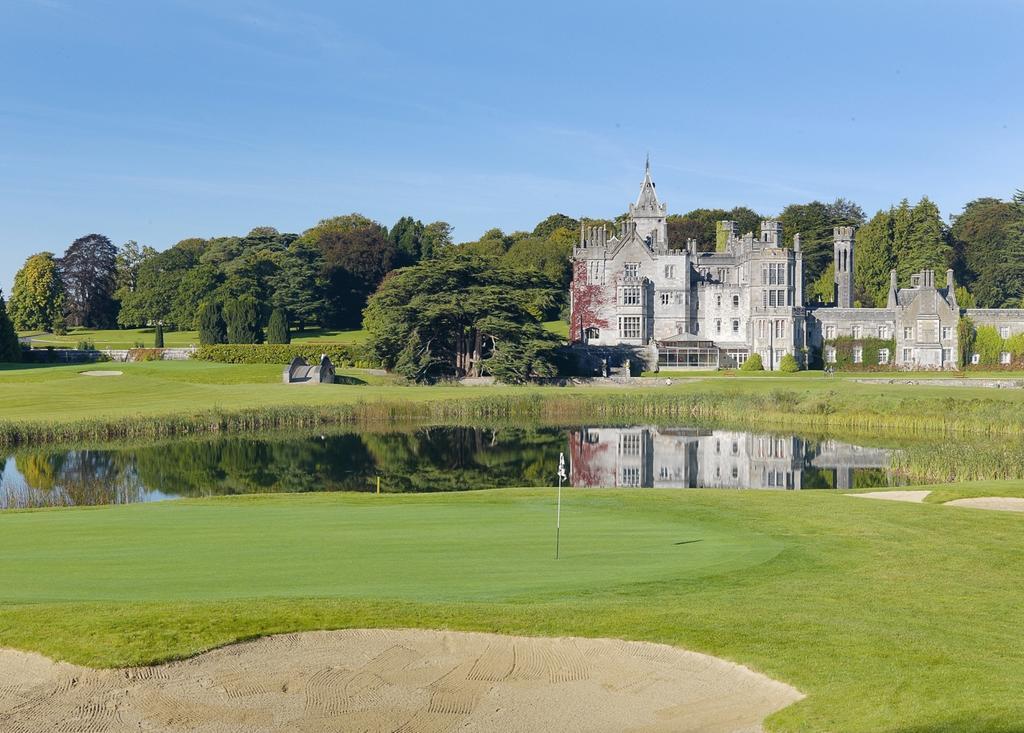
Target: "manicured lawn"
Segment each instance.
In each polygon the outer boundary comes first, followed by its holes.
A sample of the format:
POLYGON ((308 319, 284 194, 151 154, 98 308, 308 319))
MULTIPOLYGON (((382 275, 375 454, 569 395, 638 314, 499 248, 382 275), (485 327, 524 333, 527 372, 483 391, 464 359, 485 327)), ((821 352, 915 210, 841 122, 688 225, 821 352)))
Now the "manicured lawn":
POLYGON ((564 320, 557 320, 544 322, 543 325, 548 331, 565 339, 568 339, 569 333, 569 325, 564 320))
MULTIPOLYGON (((23 337, 31 337, 33 345, 37 347, 74 348, 81 342, 88 341, 97 349, 126 349, 141 344, 145 347, 154 347, 155 332, 153 328, 114 330, 99 330, 76 328, 61 336, 37 332, 27 332, 18 334, 23 337)), ((368 337, 365 330, 340 331, 314 328, 301 331, 292 331, 292 340, 296 342, 356 344, 364 342, 368 337)), ((186 347, 199 345, 198 331, 165 331, 164 338, 166 347, 186 347)))
MULTIPOLYGON (((619 637, 665 642, 733 659, 801 688, 809 697, 770 719, 770 729, 793 731, 1010 731, 1024 729, 1024 653, 1016 611, 1024 601, 1024 516, 867 500, 825 492, 567 490, 563 499, 562 560, 553 560, 553 491, 507 490, 453 495, 303 495, 184 501, 163 504, 0 514, 0 643, 91 665, 120 665, 176 657, 253 635, 305 629, 378 626, 468 629, 528 634, 619 637)), ((1005 493, 1005 485, 978 486, 974 490, 1005 493)))
POLYGON ((827 380, 813 373, 793 375, 784 379, 676 379, 671 386, 624 387, 565 387, 511 386, 469 387, 457 385, 418 386, 402 385, 398 379, 357 370, 343 372, 353 383, 312 388, 281 385, 279 365, 234 365, 184 361, 110 365, 125 374, 105 379, 80 376, 93 366, 0 365, 0 422, 63 424, 85 420, 135 420, 174 416, 207 415, 211 410, 227 413, 264 408, 307 408, 320 410, 357 405, 378 407, 386 414, 399 415, 411 405, 432 406, 426 411, 465 409, 461 417, 499 415, 513 402, 547 419, 574 420, 578 417, 643 420, 705 417, 779 429, 810 429, 893 430, 933 434, 937 427, 976 432, 1024 432, 1024 391, 878 383, 866 384, 843 379, 827 380), (678 413, 671 411, 681 404, 685 409, 678 413))

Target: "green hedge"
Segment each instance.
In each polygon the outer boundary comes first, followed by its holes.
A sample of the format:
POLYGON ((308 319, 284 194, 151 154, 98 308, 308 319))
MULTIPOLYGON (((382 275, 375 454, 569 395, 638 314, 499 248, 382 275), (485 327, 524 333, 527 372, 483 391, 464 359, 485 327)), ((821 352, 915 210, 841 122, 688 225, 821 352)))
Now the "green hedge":
POLYGON ((824 352, 830 346, 835 349, 835 361, 832 365, 826 361, 825 366, 834 366, 837 370, 860 371, 890 371, 894 369, 896 350, 895 339, 887 339, 870 338, 855 339, 851 337, 840 337, 835 339, 825 340, 822 359, 824 359, 824 352), (889 349, 889 359, 887 364, 882 365, 878 363, 880 349, 889 349), (855 363, 853 359, 854 348, 859 346, 863 350, 861 363, 855 363))
POLYGON ((302 357, 312 364, 318 362, 322 354, 327 354, 336 367, 374 368, 379 366, 362 345, 325 344, 220 344, 199 346, 191 358, 204 361, 239 364, 276 364, 284 366, 290 363, 295 357, 302 357))

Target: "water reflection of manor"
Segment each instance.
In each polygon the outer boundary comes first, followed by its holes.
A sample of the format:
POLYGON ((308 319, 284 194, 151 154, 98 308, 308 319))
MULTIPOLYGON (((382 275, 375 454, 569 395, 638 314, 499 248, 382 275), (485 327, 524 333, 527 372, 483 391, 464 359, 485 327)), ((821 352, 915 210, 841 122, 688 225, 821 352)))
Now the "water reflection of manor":
POLYGON ((571 481, 576 487, 724 488, 794 489, 811 488, 852 488, 855 484, 854 472, 864 469, 884 469, 890 465, 890 450, 866 448, 830 440, 818 442, 799 437, 689 428, 632 427, 628 428, 585 428, 570 433, 571 481))

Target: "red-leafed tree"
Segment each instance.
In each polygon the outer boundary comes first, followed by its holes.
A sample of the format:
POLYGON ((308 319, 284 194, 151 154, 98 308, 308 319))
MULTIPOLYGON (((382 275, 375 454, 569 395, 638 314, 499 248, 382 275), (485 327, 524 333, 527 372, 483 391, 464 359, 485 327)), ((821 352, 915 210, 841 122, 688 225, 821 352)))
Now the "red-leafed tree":
POLYGON ((573 278, 571 288, 570 342, 577 343, 585 341, 585 336, 587 328, 608 328, 608 320, 600 318, 600 310, 605 301, 604 289, 601 285, 590 283, 586 261, 576 261, 573 266, 573 278))

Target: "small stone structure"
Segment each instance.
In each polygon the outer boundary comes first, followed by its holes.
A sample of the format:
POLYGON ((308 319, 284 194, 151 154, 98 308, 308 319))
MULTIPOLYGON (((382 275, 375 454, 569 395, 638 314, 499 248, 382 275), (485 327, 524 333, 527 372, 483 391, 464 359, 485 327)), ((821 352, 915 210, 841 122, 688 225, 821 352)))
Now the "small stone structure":
POLYGON ((303 357, 296 357, 283 372, 283 383, 288 384, 335 384, 336 373, 332 362, 326 354, 322 354, 318 364, 312 367, 303 357))

